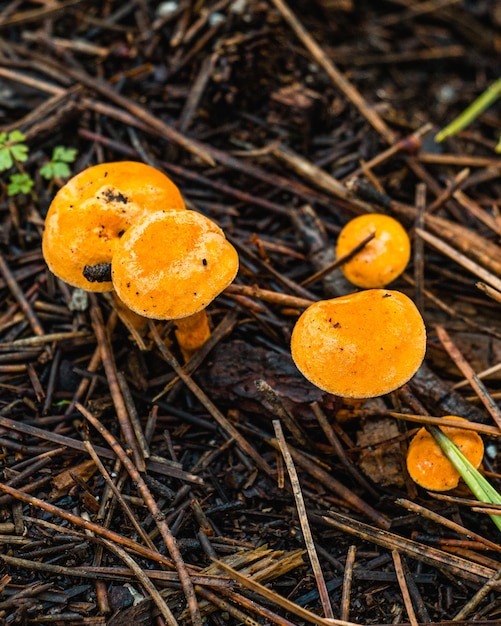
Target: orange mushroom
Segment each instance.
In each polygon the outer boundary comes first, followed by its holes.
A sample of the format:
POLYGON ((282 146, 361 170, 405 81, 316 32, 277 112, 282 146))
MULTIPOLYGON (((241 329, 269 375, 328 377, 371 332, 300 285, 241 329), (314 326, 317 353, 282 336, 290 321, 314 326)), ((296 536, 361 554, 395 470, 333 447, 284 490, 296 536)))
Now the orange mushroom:
POLYGON ((374 213, 361 215, 348 222, 341 231, 338 238, 336 249, 336 256, 340 257, 350 253, 355 247, 374 232, 374 237, 356 254, 341 266, 342 271, 347 279, 356 286, 364 288, 379 288, 384 287, 400 275, 406 267, 410 258, 410 241, 407 233, 401 224, 395 219, 387 215, 374 213))
MULTIPOLYGON (((440 446, 426 428, 421 428, 414 437, 409 446, 407 456, 407 470, 412 479, 423 488, 433 491, 445 491, 453 489, 457 486, 461 477, 459 473, 443 452, 440 446)), ((477 432, 469 430, 447 426, 439 427, 459 449, 476 469, 480 466, 484 453, 483 440, 477 432)), ((445 418, 466 421, 463 417, 447 416, 445 418)))
POLYGON ((116 247, 112 262, 112 282, 118 296, 131 310, 145 317, 160 320, 176 320, 178 342, 185 358, 189 358, 206 340, 210 334, 205 308, 226 287, 233 281, 238 270, 238 256, 236 250, 227 240, 222 230, 208 218, 194 211, 161 210, 142 217, 124 233, 116 247))
POLYGON ((382 289, 372 289, 328 300, 316 302, 305 310, 298 320, 293 330, 291 340, 291 353, 296 365, 306 378, 321 389, 339 396, 355 398, 368 398, 386 394, 400 387, 412 377, 422 363, 425 354, 426 332, 422 317, 413 302, 404 293, 382 289))
POLYGON ((161 209, 185 209, 184 202, 176 185, 164 174, 151 166, 138 162, 125 161, 99 164, 88 168, 72 178, 59 190, 52 202, 46 217, 42 243, 43 253, 50 270, 65 282, 88 291, 108 291, 113 288, 109 273, 109 267, 116 245, 125 231, 142 215, 161 209))

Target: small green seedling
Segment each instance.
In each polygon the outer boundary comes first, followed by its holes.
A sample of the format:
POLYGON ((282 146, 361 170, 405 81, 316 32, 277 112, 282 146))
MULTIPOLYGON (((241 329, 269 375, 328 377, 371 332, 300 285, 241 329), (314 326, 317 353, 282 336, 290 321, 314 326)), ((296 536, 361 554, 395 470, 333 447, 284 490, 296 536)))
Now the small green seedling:
MULTIPOLYGON (((22 165, 28 159, 29 149, 25 142, 26 138, 20 130, 14 130, 8 133, 0 131, 0 172, 16 167, 17 172, 10 174, 7 186, 7 193, 10 197, 22 194, 31 194, 34 186, 34 180, 24 169, 22 165)), ((67 178, 72 174, 69 164, 73 163, 77 153, 76 149, 60 146, 56 146, 53 151, 51 159, 39 168, 40 175, 51 182, 59 178, 67 178)))
POLYGON ((77 150, 72 148, 67 148, 63 146, 56 146, 53 151, 51 160, 43 165, 40 169, 40 173, 45 179, 50 180, 57 178, 67 178, 72 174, 68 164, 73 163, 76 157, 77 150))
MULTIPOLYGON (((480 502, 501 505, 501 495, 470 462, 440 428, 433 426, 429 426, 428 430, 459 474, 475 496, 480 502)), ((490 515, 491 519, 499 530, 501 530, 501 515, 490 515)))
MULTIPOLYGON (((481 115, 483 112, 501 96, 501 77, 491 85, 458 116, 450 123, 435 135, 435 141, 440 142, 446 138, 456 134, 465 128, 481 115)), ((501 136, 494 151, 501 153, 501 136)))
POLYGON ((24 173, 17 173, 11 175, 9 184, 7 186, 7 192, 9 196, 13 196, 21 193, 26 194, 30 193, 34 185, 34 181, 28 174, 24 173))
POLYGON ((0 171, 8 170, 16 164, 24 162, 28 159, 28 147, 24 142, 26 138, 22 132, 18 130, 14 130, 8 133, 4 132, 0 132, 0 171))

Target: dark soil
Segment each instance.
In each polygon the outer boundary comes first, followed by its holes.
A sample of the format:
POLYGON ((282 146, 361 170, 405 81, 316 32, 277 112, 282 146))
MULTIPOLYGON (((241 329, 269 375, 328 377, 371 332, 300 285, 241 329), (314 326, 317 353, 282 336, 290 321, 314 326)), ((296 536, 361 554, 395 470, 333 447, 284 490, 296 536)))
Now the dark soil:
POLYGON ((405 473, 405 449, 417 425, 401 415, 462 416, 482 425, 487 452, 481 470, 500 489, 498 445, 501 422, 499 370, 478 383, 477 374, 501 362, 500 159, 495 150, 501 126, 499 102, 458 135, 436 144, 433 136, 499 77, 501 10, 496 0, 359 2, 348 0, 296 1, 287 6, 280 0, 182 0, 178 2, 58 0, 0 2, 0 133, 22 130, 30 157, 0 173, 0 624, 162 624, 166 623, 255 624, 327 623, 329 617, 359 624, 501 624, 499 531, 465 486, 443 495, 418 488, 405 473), (83 295, 48 273, 41 251, 42 221, 62 179, 45 180, 39 171, 58 145, 77 150, 73 174, 101 161, 137 160, 159 167, 179 186, 188 206, 216 220, 240 253, 240 270, 235 283, 208 308, 213 335, 183 369, 172 322, 159 322, 140 338, 124 325, 109 294, 83 295), (366 211, 388 212, 401 220, 413 240, 413 256, 406 272, 389 286, 408 294, 422 310, 429 334, 425 364, 408 384, 383 398, 353 403, 320 391, 305 380, 291 361, 288 342, 296 319, 309 302, 353 291, 337 269, 310 283, 302 283, 331 262, 338 230, 351 218, 366 211), (30 191, 9 196, 10 176, 27 172, 35 183, 30 191), (472 383, 452 388, 466 376, 472 383))

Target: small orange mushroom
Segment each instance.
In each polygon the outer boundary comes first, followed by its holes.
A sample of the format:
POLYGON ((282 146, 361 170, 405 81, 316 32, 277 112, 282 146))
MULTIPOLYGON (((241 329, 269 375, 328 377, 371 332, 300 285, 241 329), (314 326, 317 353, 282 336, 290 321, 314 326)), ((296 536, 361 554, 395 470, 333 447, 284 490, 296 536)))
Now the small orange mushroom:
POLYGON ((328 300, 316 302, 305 310, 298 320, 293 330, 291 340, 291 353, 297 367, 308 380, 320 388, 335 395, 353 398, 368 398, 386 394, 400 387, 412 377, 423 361, 426 345, 426 332, 423 320, 415 304, 404 293, 382 289, 372 289, 328 300))
POLYGON ((409 237, 402 225, 395 219, 387 214, 363 214, 348 222, 341 231, 338 238, 336 249, 336 256, 340 257, 350 253, 355 247, 374 232, 374 237, 357 253, 340 267, 347 279, 356 286, 364 288, 380 288, 386 286, 403 272, 409 262, 411 249, 409 237))
POLYGON ((180 210, 186 208, 178 187, 164 174, 151 166, 138 162, 124 161, 99 164, 86 169, 69 180, 58 192, 52 202, 46 217, 42 243, 44 257, 51 271, 65 282, 88 291, 109 291, 113 288, 109 273, 109 266, 116 246, 122 235, 141 215, 164 208, 180 210))
MULTIPOLYGON (((433 437, 425 428, 421 428, 414 437, 409 446, 407 456, 407 470, 412 479, 420 486, 431 491, 445 491, 453 489, 458 486, 461 476, 449 460, 433 437)), ((476 431, 447 426, 439 427, 459 449, 476 469, 480 466, 484 453, 484 447, 482 439, 476 431)), ((467 421, 462 418, 455 416, 446 416, 446 418, 467 421)))
POLYGON ((116 247, 112 262, 112 282, 118 296, 133 312, 148 318, 163 320, 176 320, 178 342, 185 358, 189 358, 206 340, 210 334, 205 308, 225 288, 233 281, 238 270, 238 254, 219 227, 208 218, 194 211, 161 210, 142 217, 124 233, 116 247))

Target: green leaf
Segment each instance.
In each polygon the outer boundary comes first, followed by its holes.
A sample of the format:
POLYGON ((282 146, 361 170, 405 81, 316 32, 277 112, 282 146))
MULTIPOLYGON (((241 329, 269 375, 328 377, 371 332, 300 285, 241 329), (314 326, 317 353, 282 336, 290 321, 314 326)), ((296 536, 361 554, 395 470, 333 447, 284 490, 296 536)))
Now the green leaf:
POLYGON ((64 146, 56 146, 53 151, 52 158, 52 162, 61 161, 67 163, 72 163, 75 159, 77 154, 77 150, 73 148, 68 148, 64 146))
POLYGON ((7 192, 9 196, 13 196, 22 193, 28 194, 34 185, 34 182, 28 174, 14 174, 10 176, 10 182, 7 188, 7 192))
POLYGON ((54 162, 53 165, 53 177, 62 178, 70 177, 71 171, 67 163, 63 162, 54 162))
POLYGON ((13 160, 9 148, 5 147, 0 149, 0 171, 6 170, 10 169, 13 165, 13 160))
POLYGON ((23 162, 27 160, 28 156, 28 146, 21 144, 17 144, 10 147, 10 152, 12 156, 16 161, 23 162))
POLYGON ((54 176, 54 167, 52 162, 48 162, 41 166, 40 170, 39 170, 42 177, 48 180, 50 180, 55 177, 54 176))
POLYGON ((15 130, 7 134, 4 132, 0 133, 0 171, 9 169, 13 166, 15 161, 20 162, 26 161, 28 157, 28 146, 20 142, 25 141, 25 136, 22 132, 15 130))
POLYGON ((54 178, 66 178, 71 175, 71 171, 67 163, 71 163, 76 159, 77 150, 72 148, 67 148, 64 146, 56 146, 53 151, 51 160, 40 168, 40 173, 45 179, 50 180, 54 178))
POLYGON ((17 143, 24 142, 26 138, 26 137, 21 131, 17 130, 14 130, 9 133, 8 138, 8 143, 13 143, 11 144, 17 143))

